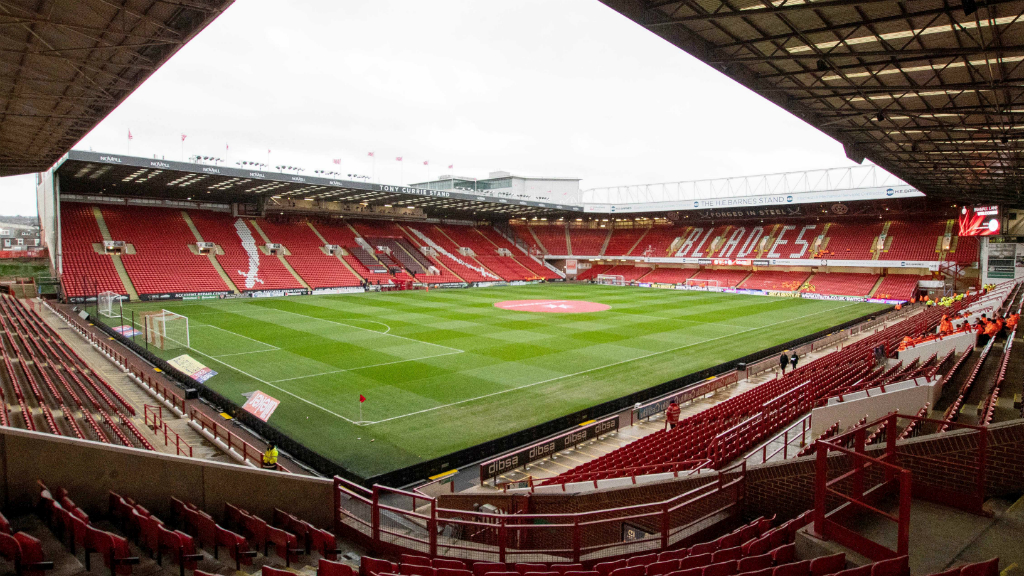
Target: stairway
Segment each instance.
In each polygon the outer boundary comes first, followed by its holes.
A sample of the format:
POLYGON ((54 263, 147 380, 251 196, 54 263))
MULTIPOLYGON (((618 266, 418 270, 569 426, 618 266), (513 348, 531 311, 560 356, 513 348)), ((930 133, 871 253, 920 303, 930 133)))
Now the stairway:
MULTIPOLYGON (((120 254, 115 254, 111 256, 116 271, 128 295, 130 300, 139 301, 139 296, 125 268, 122 260, 120 254)), ((106 225, 101 211, 99 206, 94 206, 92 209, 104 241, 111 241, 113 240, 106 225)))
MULTIPOLYGON (((283 254, 278 254, 277 257, 282 264, 294 278, 298 282, 307 290, 312 291, 311 287, 309 285, 292 267, 283 254)), ((254 219, 249 221, 262 239, 268 244, 272 242, 266 234, 262 230, 257 221, 254 219)))
POLYGON ((530 226, 526 226, 527 229, 534 240, 537 246, 538 246, 544 255, 550 253, 543 244, 538 237, 534 232, 530 226))
POLYGON ((568 255, 573 255, 573 252, 571 244, 571 238, 569 232, 569 228, 567 224, 564 228, 565 239, 567 247, 568 255))
MULTIPOLYGON (((626 255, 631 255, 632 253, 640 244, 644 238, 652 229, 650 227, 645 229, 643 233, 639 236, 637 240, 630 248, 626 253, 626 255)), ((605 249, 607 246, 606 242, 605 249)))
POLYGON ((885 280, 885 276, 879 276, 875 284, 869 292, 867 298, 873 298, 875 293, 879 288, 885 280))
POLYGON ((604 256, 614 230, 609 229, 605 239, 599 251, 598 256, 604 256))
MULTIPOLYGON (((241 293, 230 277, 222 267, 212 250, 207 256, 212 265, 218 273, 225 285, 235 294, 241 293)), ((203 238, 187 212, 183 210, 181 213, 185 222, 192 232, 197 242, 204 242, 203 238)))
POLYGON ((885 238, 885 244, 881 250, 878 249, 877 244, 878 236, 872 242, 871 251, 873 255, 871 260, 879 260, 881 253, 888 250, 892 243, 892 238, 887 234, 892 221, 885 221, 882 231, 879 237, 884 236, 885 238))

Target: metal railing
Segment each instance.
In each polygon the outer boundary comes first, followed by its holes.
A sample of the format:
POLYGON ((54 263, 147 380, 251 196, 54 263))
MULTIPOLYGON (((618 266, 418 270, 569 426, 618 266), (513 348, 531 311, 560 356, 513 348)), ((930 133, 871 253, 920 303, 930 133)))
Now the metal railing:
POLYGON ((531 476, 523 480, 495 483, 495 488, 499 488, 505 491, 519 487, 529 488, 532 493, 536 487, 548 485, 561 485, 564 489, 566 484, 577 483, 593 483, 596 490, 601 480, 606 480, 627 478, 631 479, 633 484, 637 484, 637 478, 650 475, 671 473, 674 477, 689 476, 711 467, 713 463, 710 459, 701 459, 678 462, 671 462, 588 472, 535 479, 531 476), (552 480, 559 480, 556 482, 548 482, 552 480), (601 478, 595 476, 606 476, 601 478))
MULTIPOLYGON (((262 467, 263 463, 262 456, 263 452, 247 442, 224 426, 203 413, 198 408, 191 408, 188 413, 188 418, 203 430, 211 434, 215 439, 224 443, 228 449, 239 455, 245 460, 254 464, 258 467, 262 467)), ((274 468, 279 471, 291 472, 279 463, 274 468)))
POLYGON ((682 542, 690 542, 718 523, 738 517, 745 484, 745 464, 709 477, 707 482, 665 501, 577 513, 527 514, 517 510, 485 511, 441 508, 438 500, 424 495, 375 485, 371 490, 336 476, 334 480, 335 529, 338 534, 358 542, 376 554, 412 553, 484 561, 508 562, 555 561, 588 561, 665 550, 682 542))
POLYGON ((193 448, 186 441, 182 439, 178 433, 170 429, 167 424, 163 419, 163 407, 144 404, 144 422, 158 437, 162 431, 165 444, 165 446, 174 446, 177 455, 193 457, 193 448))
POLYGON ((743 456, 743 461, 752 464, 760 464, 770 461, 781 453, 783 460, 789 458, 790 454, 797 455, 807 443, 807 438, 811 430, 811 414, 808 414, 795 422, 783 431, 767 441, 760 447, 743 456), (770 454, 768 451, 770 447, 777 445, 781 441, 782 445, 777 447, 770 454), (796 448, 791 449, 791 443, 798 441, 796 448))
POLYGON ((905 416, 894 413, 873 422, 864 422, 843 434, 817 441, 815 487, 814 530, 819 537, 836 541, 873 560, 880 560, 905 555, 909 550, 911 498, 915 497, 938 502, 984 516, 985 484, 987 457, 987 428, 958 424, 962 428, 975 430, 977 438, 977 455, 973 465, 951 459, 941 459, 910 452, 902 453, 896 450, 900 420, 941 425, 942 421, 915 416, 905 416), (896 524, 896 550, 865 537, 850 527, 858 512, 865 512, 896 524), (884 429, 885 445, 883 451, 871 446, 872 456, 867 453, 867 432, 877 428, 884 429), (942 475, 920 474, 915 485, 911 468, 921 471, 934 471, 937 466, 946 472, 942 475), (895 513, 883 509, 887 498, 898 497, 898 507, 895 513), (847 457, 829 460, 829 453, 841 453, 847 457))

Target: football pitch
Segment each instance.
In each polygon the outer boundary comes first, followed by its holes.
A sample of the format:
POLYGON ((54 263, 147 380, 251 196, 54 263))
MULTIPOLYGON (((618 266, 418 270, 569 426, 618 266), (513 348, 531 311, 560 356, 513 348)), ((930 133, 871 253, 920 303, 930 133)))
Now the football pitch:
POLYGON ((242 394, 259 390, 281 401, 268 423, 355 473, 367 478, 444 455, 833 326, 883 308, 875 304, 592 285, 543 284, 522 286, 279 298, 143 303, 126 307, 124 312, 166 309, 189 317, 191 350, 150 350, 167 359, 185 353, 219 373, 204 384, 240 405, 247 399, 242 394), (499 309, 494 303, 529 299, 594 302, 610 306, 609 310, 587 313, 546 313, 499 309))

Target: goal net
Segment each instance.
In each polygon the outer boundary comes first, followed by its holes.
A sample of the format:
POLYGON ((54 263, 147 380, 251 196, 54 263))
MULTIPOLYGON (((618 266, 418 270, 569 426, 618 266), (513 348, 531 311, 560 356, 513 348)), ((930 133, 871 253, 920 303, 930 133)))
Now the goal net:
POLYGON ((122 296, 112 291, 104 291, 98 295, 98 312, 103 316, 112 318, 121 316, 122 311, 121 308, 122 296))
POLYGON ((599 284, 612 285, 622 286, 626 285, 623 275, 617 275, 597 274, 596 279, 599 284))
POLYGON ((165 310, 144 313, 143 318, 146 340, 149 344, 161 349, 190 348, 189 325, 188 317, 165 310))
POLYGON ((705 288, 712 287, 719 288, 719 281, 714 279, 696 279, 690 278, 685 281, 685 285, 689 287, 705 288))

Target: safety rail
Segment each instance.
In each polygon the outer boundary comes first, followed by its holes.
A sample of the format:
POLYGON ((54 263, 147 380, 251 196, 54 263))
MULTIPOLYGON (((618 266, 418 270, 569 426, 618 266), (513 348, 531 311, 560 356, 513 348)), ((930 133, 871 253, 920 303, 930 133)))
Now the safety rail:
POLYGON ((144 423, 159 436, 162 430, 165 446, 174 446, 177 455, 184 456, 193 457, 193 448, 176 432, 170 429, 166 422, 163 419, 163 407, 146 404, 144 406, 144 423))
POLYGON ((442 508, 437 499, 378 485, 368 489, 339 477, 334 477, 335 533, 353 540, 378 553, 407 553, 495 562, 566 561, 579 562, 668 549, 682 542, 690 542, 721 522, 738 518, 746 475, 745 465, 707 477, 706 482, 682 494, 661 502, 567 514, 528 514, 513 510, 495 512, 442 508), (646 536, 638 539, 623 539, 626 529, 635 529, 646 536))
POLYGON ((752 464, 758 464, 768 462, 781 452, 783 461, 789 457, 791 441, 799 438, 799 447, 794 452, 798 454, 801 449, 807 445, 806 439, 811 429, 811 415, 810 413, 795 422, 783 431, 767 441, 760 447, 743 456, 743 461, 752 464), (782 445, 769 454, 768 448, 778 443, 781 439, 782 445), (794 433, 791 440, 790 433, 799 427, 799 434, 794 433), (760 453, 760 460, 755 459, 760 453))
MULTIPOLYGON (((228 449, 241 456, 244 460, 252 463, 258 467, 262 467, 263 463, 262 456, 263 452, 256 448, 228 429, 203 413, 199 409, 192 407, 188 413, 188 418, 205 432, 210 433, 215 439, 224 443, 228 449)), ((278 462, 275 469, 279 471, 291 472, 278 462)))
POLYGON ((169 404, 183 416, 187 416, 186 399, 176 392, 174 386, 161 382, 159 378, 155 378, 141 370, 132 370, 131 373, 140 384, 148 388, 169 404))
POLYGON ((985 427, 958 424, 961 428, 975 430, 977 437, 977 457, 974 465, 907 452, 898 452, 896 448, 900 420, 942 424, 942 421, 893 413, 870 423, 866 422, 840 435, 817 442, 815 484, 814 531, 821 538, 835 541, 874 561, 905 555, 909 550, 911 498, 916 497, 957 507, 976 514, 986 515, 984 510, 988 431, 985 427), (892 549, 867 538, 844 525, 853 522, 856 511, 865 511, 893 522, 897 527, 896 550, 892 549), (912 468, 926 471, 937 464, 947 468, 958 468, 974 476, 974 486, 966 485, 960 479, 966 474, 951 474, 937 477, 920 473, 917 486, 913 482, 912 468), (885 444, 869 447, 866 441, 867 431, 876 427, 884 428, 885 444), (899 506, 895 514, 880 509, 881 503, 892 494, 898 496, 899 506), (831 452, 837 452, 847 457, 828 460, 831 452), (865 485, 869 480, 878 482, 870 487, 865 485), (829 477, 830 467, 834 477, 829 477))
POLYGON ((519 487, 529 488, 532 493, 536 487, 547 485, 556 486, 560 485, 564 489, 567 484, 576 483, 593 483, 596 489, 600 480, 627 478, 631 479, 633 484, 637 484, 637 478, 648 475, 672 473, 674 477, 679 477, 681 472, 689 476, 711 467, 712 461, 708 459, 699 459, 680 462, 672 462, 587 472, 536 479, 531 476, 524 480, 496 483, 495 487, 505 491, 519 487), (594 478, 594 476, 604 476, 601 478, 594 478), (559 480, 556 482, 548 482, 552 480, 559 480))

